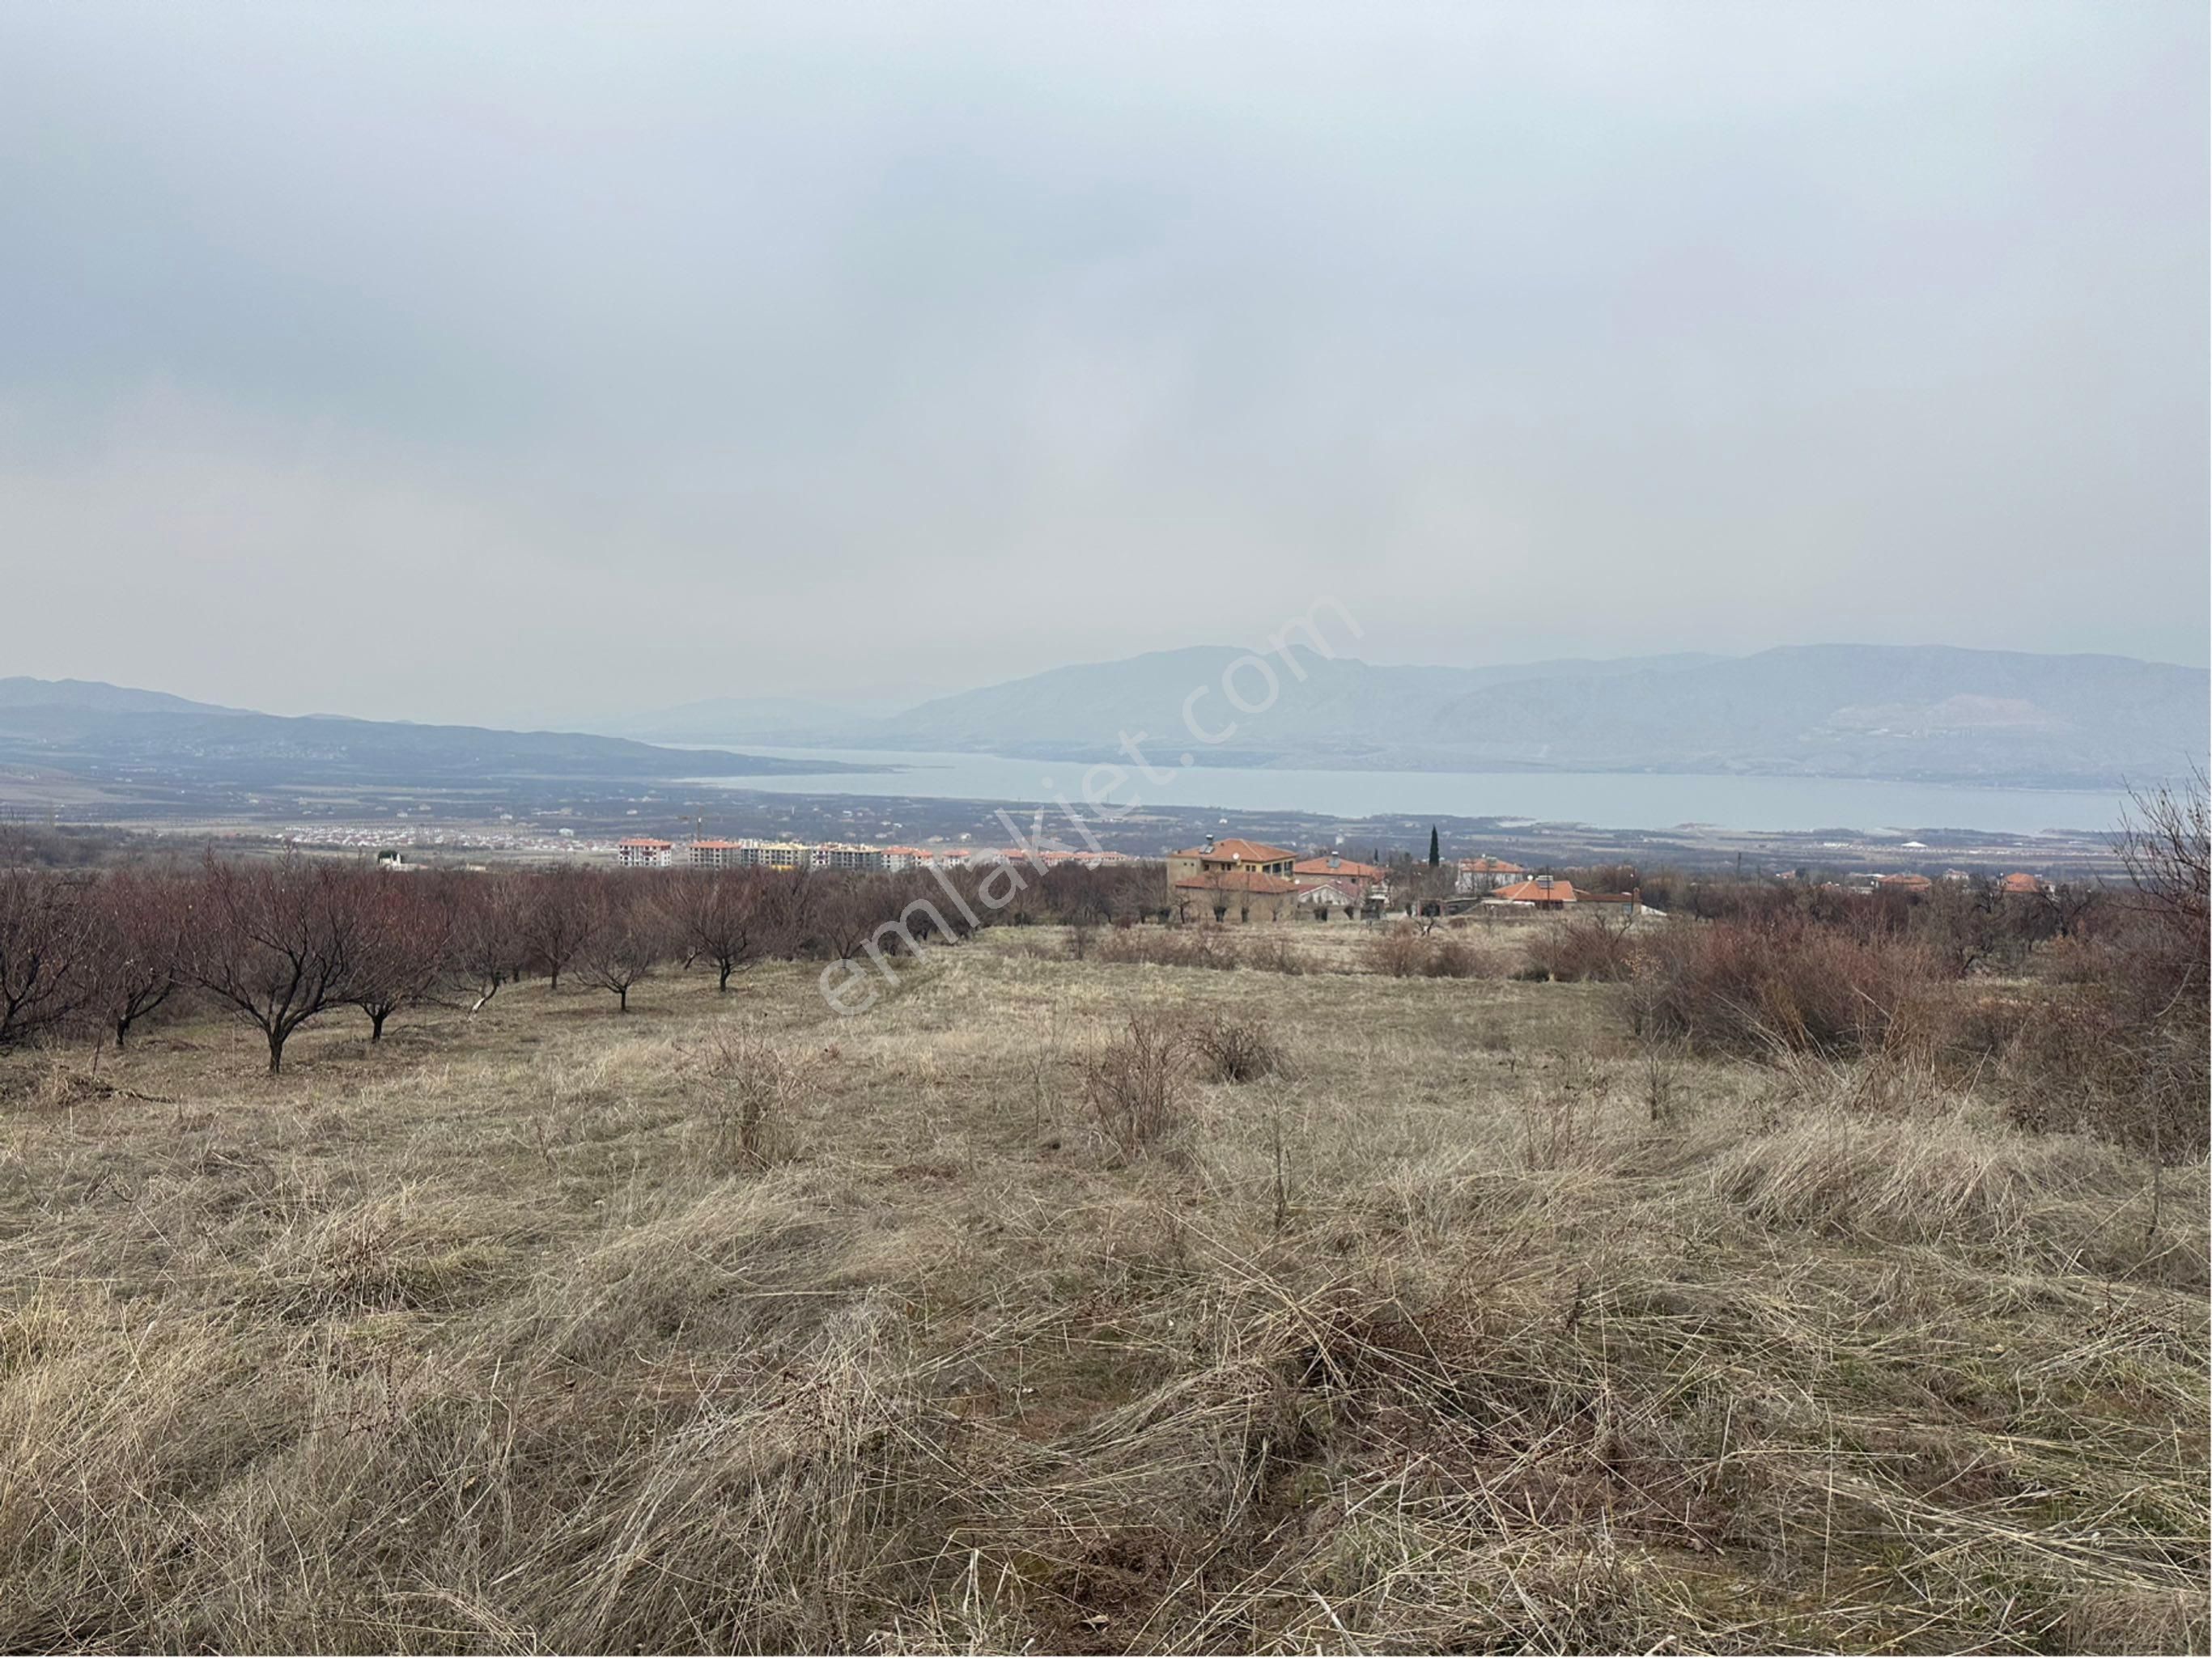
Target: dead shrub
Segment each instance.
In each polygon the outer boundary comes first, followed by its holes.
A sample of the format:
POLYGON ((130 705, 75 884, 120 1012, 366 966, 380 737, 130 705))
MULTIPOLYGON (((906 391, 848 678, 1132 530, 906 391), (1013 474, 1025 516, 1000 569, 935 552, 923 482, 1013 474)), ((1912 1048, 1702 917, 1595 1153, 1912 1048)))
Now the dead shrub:
POLYGON ((1384 976, 1449 979, 1492 979, 1504 976, 1506 964, 1497 954, 1456 933, 1424 930, 1410 920, 1402 920, 1377 932, 1366 941, 1363 953, 1368 971, 1384 976))
POLYGON ((1419 972, 1425 977, 1445 979, 1493 979, 1504 976, 1504 964, 1497 955, 1465 938, 1444 934, 1433 934, 1428 940, 1427 956, 1419 963, 1419 972))
POLYGON ((2203 1029, 2133 1018, 2124 1000, 2093 986, 2071 987, 2064 997, 2051 999, 2019 1021, 1993 1068, 1993 1078, 2014 1125, 2033 1132, 2083 1132, 2129 1147, 2165 1163, 2187 1162, 2203 1157, 2208 1139, 2203 1029))
POLYGON ((1242 964, 1253 969, 1296 975, 1304 975, 1311 968, 1308 958, 1287 939, 1276 933, 1266 932, 1246 941, 1239 953, 1242 964))
POLYGON ((1851 936, 1786 916, 1765 921, 1718 922, 1669 928, 1648 944, 1628 1002, 1632 1023, 1640 1036, 1679 1042, 1702 1051, 1768 1054, 1790 1051, 1838 1056, 1881 1049, 1916 1032, 1941 969, 1927 948, 1908 938, 1851 936))
POLYGON ((720 1025, 706 1034, 695 1054, 695 1067, 703 1084, 703 1114, 710 1132, 708 1157, 716 1169, 761 1169, 790 1153, 795 1115, 813 1089, 816 1057, 811 1054, 796 1054, 757 1032, 720 1025))
POLYGON ((1613 1074, 1584 1054, 1554 1054, 1540 1092, 1520 1102, 1520 1152, 1525 1165, 1533 1169, 1556 1170, 1577 1163, 1592 1146, 1599 1117, 1611 1099, 1613 1085, 1613 1074))
POLYGON ((1109 963, 1228 969, 1239 964, 1222 928, 1214 925, 1176 928, 1133 928, 1118 931, 1097 940, 1091 951, 1091 959, 1109 963))
POLYGON ((1132 1015, 1123 1032, 1085 1066, 1084 1095, 1103 1133, 1124 1157, 1133 1157, 1183 1121, 1184 1090, 1191 1041, 1189 1030, 1158 1015, 1132 1015))
POLYGON ((1537 934, 1527 945, 1528 975, 1559 982, 1619 982, 1633 976, 1634 950, 1627 926, 1619 920, 1577 917, 1537 934))
POLYGON ((1217 1015, 1191 1027, 1189 1042, 1207 1080, 1240 1084, 1269 1076, 1286 1075, 1289 1068, 1285 1048, 1266 1021, 1217 1015))
POLYGON ((1429 955, 1428 941, 1410 921, 1397 921, 1381 930, 1367 941, 1363 954, 1370 971, 1386 976, 1404 977, 1418 975, 1429 955))
POLYGON ((1243 968, 1298 975, 1311 970, 1310 961, 1286 938, 1275 932, 1256 929, 1239 938, 1225 926, 1210 923, 1190 926, 1118 928, 1102 936, 1087 937, 1079 953, 1071 936, 1069 957, 1117 964, 1137 964, 1229 970, 1243 968))

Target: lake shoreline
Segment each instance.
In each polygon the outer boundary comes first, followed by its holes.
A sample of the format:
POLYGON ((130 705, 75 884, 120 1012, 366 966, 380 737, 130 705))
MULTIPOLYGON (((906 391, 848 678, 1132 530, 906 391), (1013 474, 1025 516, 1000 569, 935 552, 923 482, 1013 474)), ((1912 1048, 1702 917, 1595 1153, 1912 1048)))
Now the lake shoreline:
POLYGON ((1923 831, 2016 837, 2099 835, 2118 823, 2128 801, 2121 789, 2026 789, 1982 783, 1926 783, 1893 780, 1662 772, 1395 772, 1154 764, 1149 774, 1121 762, 1073 762, 963 752, 785 749, 757 744, 749 751, 781 760, 823 762, 826 769, 770 777, 682 779, 687 786, 860 799, 926 799, 1031 807, 1066 799, 1149 811, 1284 814, 1352 823, 1412 815, 1501 825, 1512 822, 1638 832, 1701 826, 1728 834, 1820 835, 1905 841, 1923 831))

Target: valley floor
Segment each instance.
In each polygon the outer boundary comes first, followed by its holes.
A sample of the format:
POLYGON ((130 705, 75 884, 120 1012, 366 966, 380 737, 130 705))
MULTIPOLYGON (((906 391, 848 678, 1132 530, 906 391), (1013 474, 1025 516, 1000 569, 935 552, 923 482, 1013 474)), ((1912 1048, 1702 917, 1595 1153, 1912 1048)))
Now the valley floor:
POLYGON ((268 1079, 257 1036, 209 1017, 163 1028, 88 1071, 83 1049, 0 1057, 0 1648, 505 1650, 2203 1650, 2207 1621, 2207 1197, 2203 1167, 2163 1172, 2099 1141, 2017 1134, 1987 1102, 1881 1067, 1797 1069, 1638 1054, 1601 987, 1118 965, 1058 959, 1058 935, 1034 928, 945 950, 866 1017, 832 1017, 804 967, 649 981, 623 1017, 603 992, 511 986, 483 1011, 403 1013, 374 1048, 357 1015, 310 1026, 268 1079), (1125 1157, 1097 1128, 1085 1067, 1143 1010, 1267 1023, 1289 1074, 1189 1086, 1167 1133, 1125 1157), (710 1063, 729 1028, 763 1114, 749 1125, 710 1063))

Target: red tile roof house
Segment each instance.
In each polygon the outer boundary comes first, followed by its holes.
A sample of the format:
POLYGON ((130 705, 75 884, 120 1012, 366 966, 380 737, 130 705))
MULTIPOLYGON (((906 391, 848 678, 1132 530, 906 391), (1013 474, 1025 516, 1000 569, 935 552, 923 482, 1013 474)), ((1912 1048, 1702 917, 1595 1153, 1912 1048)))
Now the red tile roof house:
POLYGON ((1570 882, 1548 877, 1540 877, 1499 888, 1482 901, 1486 903, 1531 907, 1545 909, 1563 909, 1567 904, 1578 902, 1578 896, 1570 882))
POLYGON ((1881 876, 1875 884, 1877 890, 1901 892, 1911 894, 1924 894, 1932 890, 1933 882, 1927 877, 1915 873, 1900 873, 1881 876))
POLYGON ((2014 872, 2005 875, 1997 884, 1999 892, 2005 896, 2040 896, 2045 890, 2044 884, 2039 878, 2031 873, 2014 872))
POLYGON ((1334 853, 1323 853, 1295 861, 1291 872, 1292 878, 1303 884, 1329 884, 1343 891, 1353 907, 1364 904, 1369 898, 1383 893, 1388 873, 1379 866, 1345 858, 1334 853))
POLYGON ((1239 838, 1208 840, 1202 847, 1171 852, 1166 856, 1170 882, 1211 870, 1222 871, 1256 869, 1264 873, 1288 877, 1291 875, 1297 855, 1291 851, 1239 838))
POLYGON ((1212 868, 1170 883, 1170 896, 1180 919, 1251 921, 1284 920, 1292 914, 1299 888, 1289 877, 1251 868, 1212 868))

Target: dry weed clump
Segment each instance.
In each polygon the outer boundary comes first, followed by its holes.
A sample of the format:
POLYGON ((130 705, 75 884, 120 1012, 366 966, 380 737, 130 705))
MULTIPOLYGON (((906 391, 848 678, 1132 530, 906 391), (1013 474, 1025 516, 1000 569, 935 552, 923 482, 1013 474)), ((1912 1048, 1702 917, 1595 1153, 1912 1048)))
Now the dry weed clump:
POLYGON ((1308 957, 1279 932, 1259 932, 1242 941, 1237 953, 1241 964, 1251 969, 1299 976, 1312 969, 1308 957))
POLYGON ((1838 1056, 1881 1049, 1894 1034, 1903 1035, 1942 975, 1935 953, 1910 938, 1858 936, 1787 917, 1756 922, 1717 922, 1668 927, 1647 942, 1628 996, 1632 1021, 1639 1035, 1675 1041, 1701 1051, 1767 1056, 1793 1052, 1838 1056))
POLYGON ((1409 920, 1390 923, 1369 938, 1363 952, 1369 971, 1385 976, 1403 977, 1417 975, 1430 955, 1427 938, 1409 920))
POLYGON ((1637 949, 1630 926, 1622 920, 1576 917, 1537 932, 1526 944, 1524 978, 1559 982, 1618 982, 1633 976, 1637 949))
POLYGON ((795 1135, 796 1120, 813 1092, 819 1055, 798 1053, 767 1035, 736 1026, 718 1023, 700 1040, 693 1055, 693 1066, 702 1083, 703 1115, 710 1133, 709 1155, 715 1167, 726 1169, 761 1168, 789 1152, 795 1135))
POLYGON ((1089 959, 1115 964, 1135 964, 1227 970, 1243 969, 1297 975, 1313 969, 1309 957, 1279 932, 1261 927, 1244 929, 1241 936, 1222 924, 1208 923, 1179 927, 1128 926, 1085 938, 1079 948, 1072 932, 1067 948, 1070 959, 1089 959))
POLYGON ((1487 979, 1504 976, 1504 964, 1498 955, 1452 932, 1425 930, 1410 920, 1400 920, 1381 929, 1366 940, 1362 953, 1368 972, 1388 977, 1425 977, 1445 979, 1487 979))
POLYGON ((1287 1075, 1290 1068, 1286 1050, 1267 1020, 1218 1014, 1194 1023, 1188 1032, 1189 1044, 1207 1080, 1239 1084, 1268 1077, 1287 1075))
POLYGON ((1886 1242, 1987 1248, 2018 1268, 2065 1272, 2087 1266, 2160 1281, 2199 1285, 2208 1281, 2203 1240, 2175 1224, 2177 1215, 2205 1203, 2203 1165, 2185 1179, 2160 1175, 2109 1143, 2082 1136, 2007 1132, 1963 1101, 1939 1103, 1911 1117, 1871 1115, 1850 1108, 1854 1091, 1847 1083, 1838 1100, 1801 1109, 1772 1128, 1731 1145, 1714 1160, 1711 1176, 1715 1192, 1763 1224, 1886 1242))
POLYGON ((1182 1023, 1159 1014, 1133 1014, 1122 1031, 1084 1066, 1083 1092, 1101 1131, 1125 1159, 1137 1157, 1147 1147, 1182 1125, 1185 1114, 1185 1084, 1192 1034, 1182 1023))

